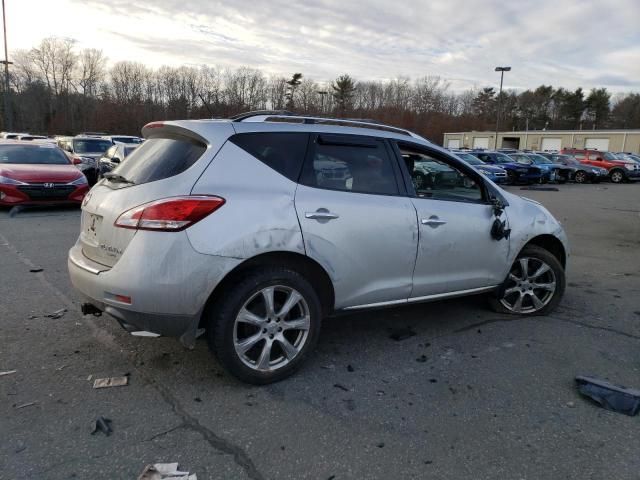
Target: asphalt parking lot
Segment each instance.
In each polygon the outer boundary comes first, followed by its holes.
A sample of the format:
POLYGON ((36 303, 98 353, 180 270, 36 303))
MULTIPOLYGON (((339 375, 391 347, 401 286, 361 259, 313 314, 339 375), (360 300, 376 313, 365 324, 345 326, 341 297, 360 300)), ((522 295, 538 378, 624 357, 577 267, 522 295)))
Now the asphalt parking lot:
POLYGON ((589 374, 640 389, 640 184, 560 185, 557 191, 514 191, 541 202, 565 225, 572 247, 566 295, 559 309, 551 316, 528 319, 493 314, 479 297, 361 313, 326 320, 316 353, 295 377, 267 387, 249 387, 224 374, 201 339, 193 352, 185 350, 175 340, 132 338, 107 317, 82 317, 66 271, 66 254, 79 232, 79 212, 75 209, 42 209, 0 213, 0 371, 17 370, 0 378, 0 479, 134 479, 147 463, 176 461, 202 479, 363 479, 367 478, 494 479, 636 479, 640 470, 640 419, 602 410, 577 395, 572 378, 579 374, 589 374), (130 374, 129 386, 95 390, 92 379, 130 374), (96 416, 112 419, 113 435, 90 434, 96 416), (417 335, 398 341, 389 336, 398 327, 410 327, 417 335), (61 309, 68 309, 60 319, 45 316, 61 309))

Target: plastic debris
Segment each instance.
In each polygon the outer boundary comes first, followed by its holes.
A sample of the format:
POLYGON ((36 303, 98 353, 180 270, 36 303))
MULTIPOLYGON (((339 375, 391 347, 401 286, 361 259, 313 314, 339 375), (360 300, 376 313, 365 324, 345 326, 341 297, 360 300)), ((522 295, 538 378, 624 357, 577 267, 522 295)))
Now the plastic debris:
POLYGON ((0 372, 0 376, 4 376, 13 374, 17 372, 17 370, 10 370, 8 371, 4 371, 0 372))
POLYGON ((177 463, 159 463, 148 465, 146 466, 140 475, 137 480, 162 480, 166 479, 175 480, 197 480, 196 474, 191 474, 187 471, 182 471, 178 470, 179 464, 177 463))
POLYGON ((43 271, 45 269, 38 267, 36 268, 31 268, 29 271, 32 273, 38 273, 43 271))
POLYGON ((94 389, 115 387, 128 385, 129 377, 127 376, 121 376, 123 377, 118 377, 100 378, 95 380, 93 386, 94 389))
POLYGON ((635 416, 640 410, 640 390, 628 388, 623 386, 616 385, 609 382, 592 377, 582 376, 577 376, 575 379, 580 393, 584 396, 588 397, 605 409, 631 416, 635 416))
POLYGON ((333 385, 334 387, 344 391, 347 392, 351 391, 350 390, 350 389, 343 385, 339 383, 337 383, 333 385))
POLYGON ((351 373, 355 371, 354 367, 351 365, 347 365, 347 371, 351 373))
POLYGON ((93 435, 99 432, 103 432, 108 437, 113 431, 111 426, 112 420, 99 416, 95 422, 94 428, 91 433, 93 435))
POLYGON ((393 330, 388 337, 396 341, 401 341, 409 338, 417 334, 409 327, 405 327, 393 330))
POLYGON ((27 407, 32 406, 38 403, 36 402, 31 402, 27 403, 19 405, 14 405, 14 408, 17 409, 21 409, 27 407))
POLYGON ((50 314, 45 315, 45 317, 51 318, 54 319, 58 319, 62 317, 63 317, 67 310, 68 309, 65 308, 58 310, 50 314))
POLYGON ((424 354, 417 358, 416 357, 416 362, 423 363, 425 363, 427 360, 428 359, 426 355, 425 356, 424 354))

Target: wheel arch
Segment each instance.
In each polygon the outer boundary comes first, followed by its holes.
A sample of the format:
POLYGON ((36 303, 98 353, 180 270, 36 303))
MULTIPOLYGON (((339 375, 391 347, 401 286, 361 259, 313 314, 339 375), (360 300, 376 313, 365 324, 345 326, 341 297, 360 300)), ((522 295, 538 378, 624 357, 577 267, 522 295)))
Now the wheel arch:
POLYGON ((566 251, 562 242, 556 237, 550 234, 542 234, 531 239, 522 247, 523 249, 530 245, 535 245, 545 249, 546 250, 556 257, 561 264, 563 268, 566 268, 566 251))
POLYGON ((301 274, 310 281, 319 294, 323 310, 323 317, 331 313, 335 303, 335 294, 333 284, 329 275, 319 263, 305 255, 287 251, 275 251, 260 254, 245 260, 225 275, 222 281, 218 283, 209 297, 200 320, 200 327, 204 326, 209 313, 221 297, 252 270, 263 267, 275 266, 280 267, 287 267, 301 274))

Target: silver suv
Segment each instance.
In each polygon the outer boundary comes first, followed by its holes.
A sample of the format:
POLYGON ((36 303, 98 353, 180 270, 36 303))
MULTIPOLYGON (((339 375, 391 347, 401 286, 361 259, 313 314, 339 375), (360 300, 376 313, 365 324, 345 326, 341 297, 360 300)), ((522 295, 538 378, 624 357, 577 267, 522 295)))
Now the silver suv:
POLYGON ((225 120, 154 122, 143 127, 144 143, 92 189, 83 202, 80 238, 68 254, 71 280, 84 297, 83 313, 107 313, 133 334, 175 336, 189 348, 206 329, 209 344, 226 370, 245 382, 260 384, 281 380, 295 371, 315 347, 322 319, 334 312, 397 305, 484 293, 498 312, 537 316, 554 310, 563 295, 568 251, 565 232, 542 205, 506 192, 447 151, 406 130, 365 122, 294 116, 281 113, 256 112, 225 120), (415 170, 426 163, 436 167, 428 182, 414 186, 415 170))

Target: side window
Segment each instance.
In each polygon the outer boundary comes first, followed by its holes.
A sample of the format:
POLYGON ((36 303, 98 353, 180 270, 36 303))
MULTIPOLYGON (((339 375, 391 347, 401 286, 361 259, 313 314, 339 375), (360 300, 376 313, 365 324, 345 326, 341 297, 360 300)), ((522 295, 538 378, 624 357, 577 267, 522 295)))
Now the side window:
POLYGON ((398 187, 390 158, 383 142, 372 138, 361 138, 356 136, 320 135, 315 142, 313 151, 303 173, 302 183, 312 187, 361 193, 392 195, 399 193, 398 187))
POLYGON ((478 158, 483 161, 487 163, 493 163, 493 159, 487 154, 486 154, 483 153, 478 155, 478 158))
POLYGON ((303 133, 271 132, 262 132, 258 133, 248 133, 238 134, 232 137, 230 141, 281 174, 293 181, 297 181, 301 169, 304 162, 308 140, 308 134, 303 133))
POLYGON ((411 175, 412 181, 418 197, 455 201, 479 202, 483 201, 483 193, 476 180, 458 168, 423 152, 405 150, 401 146, 401 151, 404 162, 411 175))

